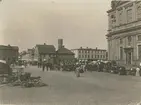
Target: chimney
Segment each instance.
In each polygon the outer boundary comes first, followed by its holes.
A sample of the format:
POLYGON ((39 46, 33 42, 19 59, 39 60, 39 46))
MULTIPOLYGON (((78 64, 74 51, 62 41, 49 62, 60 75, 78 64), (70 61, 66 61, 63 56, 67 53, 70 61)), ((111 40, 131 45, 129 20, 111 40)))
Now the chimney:
POLYGON ((97 51, 97 46, 96 49, 97 51))
POLYGON ((62 48, 63 46, 63 39, 58 39, 58 49, 62 48))
POLYGON ((46 43, 43 44, 46 45, 46 43))

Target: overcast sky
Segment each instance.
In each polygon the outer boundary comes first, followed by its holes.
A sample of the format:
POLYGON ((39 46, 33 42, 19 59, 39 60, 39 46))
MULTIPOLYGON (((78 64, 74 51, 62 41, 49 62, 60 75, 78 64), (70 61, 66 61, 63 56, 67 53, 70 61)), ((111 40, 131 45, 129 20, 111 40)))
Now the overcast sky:
POLYGON ((65 47, 69 48, 70 49, 82 47, 88 47, 95 48, 95 47, 107 49, 107 41, 105 36, 107 32, 108 27, 108 19, 106 11, 111 8, 110 7, 110 0, 53 0, 55 1, 49 0, 3 0, 0 4, 0 44, 6 44, 17 45, 19 46, 21 50, 28 48, 31 48, 37 44, 47 43, 48 44, 54 44, 57 48, 57 39, 59 38, 63 38, 65 47))

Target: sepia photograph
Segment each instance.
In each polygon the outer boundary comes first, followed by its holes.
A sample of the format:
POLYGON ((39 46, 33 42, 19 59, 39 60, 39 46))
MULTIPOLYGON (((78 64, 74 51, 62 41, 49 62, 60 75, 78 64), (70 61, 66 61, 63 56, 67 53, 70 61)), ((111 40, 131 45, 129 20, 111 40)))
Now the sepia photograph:
POLYGON ((141 0, 0 0, 0 105, 141 105, 141 0))

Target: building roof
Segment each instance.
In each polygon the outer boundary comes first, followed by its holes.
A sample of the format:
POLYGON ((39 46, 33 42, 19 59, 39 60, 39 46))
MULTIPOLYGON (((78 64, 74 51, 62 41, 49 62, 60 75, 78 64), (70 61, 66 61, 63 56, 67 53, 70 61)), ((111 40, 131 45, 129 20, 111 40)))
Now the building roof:
POLYGON ((63 48, 58 49, 57 52, 59 54, 65 54, 74 55, 73 51, 72 53, 71 50, 68 49, 63 47, 63 48))
POLYGON ((11 45, 6 46, 4 45, 0 45, 0 49, 9 50, 19 50, 18 46, 9 46, 11 45))
POLYGON ((45 45, 36 45, 36 46, 38 49, 39 53, 49 54, 50 53, 55 53, 55 47, 52 45, 47 45, 43 44, 45 45))
POLYGON ((105 49, 101 49, 95 48, 97 49, 87 48, 78 48, 76 49, 71 49, 74 50, 91 50, 96 51, 94 50, 101 51, 107 51, 105 49))

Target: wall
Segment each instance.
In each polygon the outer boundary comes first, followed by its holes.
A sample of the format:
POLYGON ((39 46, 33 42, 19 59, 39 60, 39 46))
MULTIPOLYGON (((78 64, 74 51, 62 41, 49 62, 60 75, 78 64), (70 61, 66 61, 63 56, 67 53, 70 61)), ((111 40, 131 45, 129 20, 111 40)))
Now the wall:
POLYGON ((11 63, 12 61, 13 60, 18 60, 18 50, 6 49, 0 49, 0 59, 2 59, 8 61, 8 59, 11 63))

